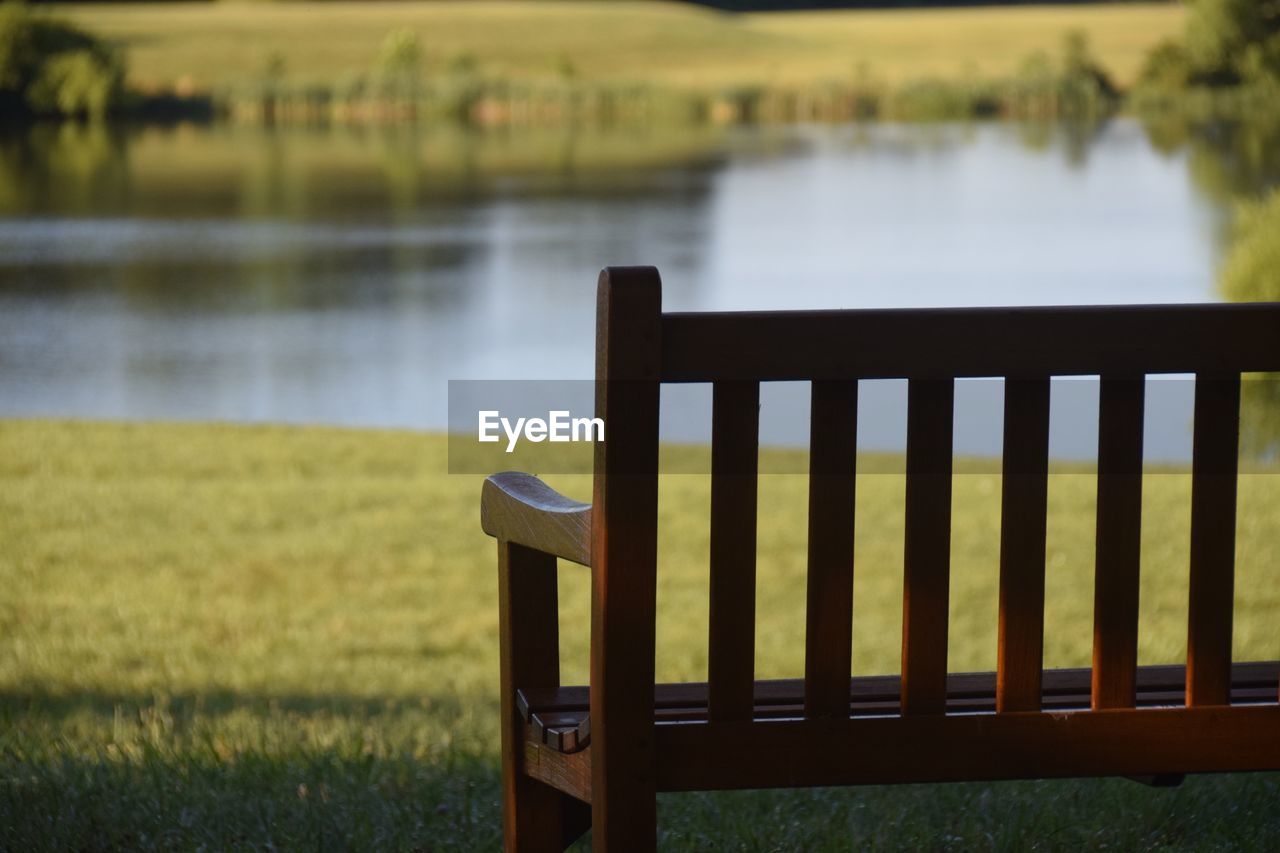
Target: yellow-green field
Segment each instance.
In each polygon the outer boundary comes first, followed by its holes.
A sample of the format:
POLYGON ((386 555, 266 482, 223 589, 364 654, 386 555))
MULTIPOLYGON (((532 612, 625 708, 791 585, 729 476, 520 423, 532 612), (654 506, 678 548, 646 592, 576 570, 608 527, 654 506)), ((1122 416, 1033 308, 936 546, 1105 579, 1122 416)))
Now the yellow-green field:
MULTIPOLYGON (((426 434, 311 428, 0 421, 0 836, 0 849, 311 847, 494 849, 500 822, 496 781, 496 612, 494 548, 478 529, 479 476, 446 475, 444 439, 426 434)), ((1280 839, 1280 777, 1264 776, 1194 778, 1175 791, 1150 790, 1124 781, 988 784, 663 797, 660 822, 667 849, 1023 848, 1034 837, 1047 849, 1273 848, 1280 839)), ((705 477, 673 474, 662 482, 658 671, 662 679, 705 678, 708 491, 705 477)), ((773 474, 761 480, 758 670, 762 677, 802 673, 805 477, 773 474)), ((857 672, 895 671, 901 607, 902 478, 877 473, 859 477, 854 647, 857 672)), ((955 477, 951 669, 989 668, 994 663, 999 479, 993 472, 955 477)), ((1087 663, 1091 636, 1093 476, 1074 470, 1053 476, 1049 533, 1046 660, 1051 666, 1087 663)), ((1144 511, 1141 655, 1144 662, 1177 660, 1185 651, 1188 477, 1177 472, 1148 475, 1144 511)), ((1280 476, 1250 473, 1241 480, 1236 659, 1280 657, 1280 476)), ((580 680, 586 671, 587 576, 566 565, 562 590, 565 677, 580 680)), ((561 476, 549 480, 572 496, 589 494, 586 477, 561 476)))
POLYGON ((140 86, 204 90, 231 85, 262 74, 273 54, 283 59, 286 76, 298 80, 332 81, 371 69, 383 40, 392 30, 412 29, 424 49, 427 71, 440 70, 463 55, 474 57, 482 73, 517 78, 549 78, 569 67, 586 80, 644 82, 699 89, 748 84, 808 84, 849 80, 863 65, 874 79, 890 84, 923 77, 1001 76, 1014 72, 1027 56, 1041 50, 1056 54, 1067 31, 1087 32, 1099 60, 1122 84, 1132 81, 1148 48, 1181 32, 1185 13, 1180 3, 1162 3, 936 10, 804 12, 732 15, 672 2, 491 2, 487 0, 443 0, 439 2, 348 2, 326 3, 168 3, 76 5, 60 8, 64 14, 126 48, 133 81, 140 86))

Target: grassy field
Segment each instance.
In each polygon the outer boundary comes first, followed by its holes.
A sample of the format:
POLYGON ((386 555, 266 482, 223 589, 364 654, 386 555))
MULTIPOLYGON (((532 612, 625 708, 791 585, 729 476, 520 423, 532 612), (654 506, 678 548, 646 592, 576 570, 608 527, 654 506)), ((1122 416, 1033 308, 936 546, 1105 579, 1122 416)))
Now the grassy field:
MULTIPOLYGON (((478 530, 479 477, 446 474, 444 440, 425 434, 309 428, 0 421, 0 834, 0 849, 323 847, 494 850, 500 825, 496 761, 496 607, 493 545, 478 530)), ((1280 840, 1280 776, 1194 778, 1175 791, 1152 790, 1123 781, 983 784, 662 797, 660 819, 666 849, 843 850, 853 848, 1024 849, 1032 838, 1048 849, 1274 849, 1280 840)), ((706 677, 706 478, 680 474, 662 482, 658 671, 663 680, 706 677)), ((772 474, 761 481, 758 673, 764 678, 802 673, 805 477, 772 474)), ((897 667, 901 605, 902 479, 882 473, 859 477, 854 670, 885 673, 897 667)), ((999 477, 977 472, 955 478, 951 669, 991 668, 995 653, 999 477)), ((1079 471, 1056 474, 1051 483, 1046 661, 1054 666, 1087 663, 1091 633, 1093 477, 1079 471)), ((1176 661, 1185 651, 1188 477, 1175 471, 1147 478, 1140 639, 1143 662, 1176 661)), ((1236 659, 1275 658, 1280 651, 1280 477, 1254 473, 1241 482, 1236 659)), ((586 673, 587 576, 566 566, 561 593, 565 678, 578 681, 586 673)), ((572 496, 589 494, 586 477, 548 478, 572 496)))
POLYGON ((1159 40, 1182 32, 1184 9, 1177 3, 939 10, 807 12, 731 15, 673 2, 490 2, 486 0, 443 0, 439 2, 217 3, 96 4, 61 7, 64 14, 127 48, 133 82, 144 87, 185 86, 199 90, 231 86, 262 75, 272 55, 281 57, 288 78, 326 82, 370 70, 383 40, 392 30, 409 29, 417 34, 429 72, 441 70, 462 56, 473 57, 482 73, 515 78, 551 78, 569 66, 584 80, 645 82, 698 89, 767 83, 801 85, 850 80, 862 64, 875 79, 891 84, 921 77, 999 76, 1013 73, 1028 55, 1040 50, 1056 54, 1067 30, 1086 31, 1101 62, 1122 82, 1133 80, 1145 52, 1159 40))

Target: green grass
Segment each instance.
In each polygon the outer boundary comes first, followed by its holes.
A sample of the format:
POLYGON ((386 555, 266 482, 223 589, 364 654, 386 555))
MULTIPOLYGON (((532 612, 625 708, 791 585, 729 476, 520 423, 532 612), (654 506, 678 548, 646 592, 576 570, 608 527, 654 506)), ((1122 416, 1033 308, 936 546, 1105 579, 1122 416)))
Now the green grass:
POLYGON ((641 82, 700 89, 761 84, 805 85, 849 80, 864 63, 875 78, 892 85, 920 77, 1002 76, 1012 74, 1029 54, 1042 50, 1056 55, 1067 30, 1086 31, 1101 62, 1123 83, 1132 82, 1147 50, 1162 39, 1181 33, 1185 13, 1180 4, 1160 3, 942 10, 809 12, 729 15, 685 4, 666 2, 495 2, 485 0, 442 2, 210 3, 85 4, 61 8, 71 19, 127 48, 133 82, 140 86, 204 90, 232 86, 262 75, 272 54, 281 57, 289 79, 331 82, 345 74, 369 72, 387 33, 400 28, 414 30, 424 50, 428 71, 439 71, 462 55, 474 56, 484 74, 520 78, 553 78, 567 61, 584 80, 641 82))
MULTIPOLYGON (((493 544, 478 531, 479 476, 446 475, 444 439, 421 434, 312 428, 0 421, 0 849, 360 846, 365 848, 494 849, 500 825, 496 767, 496 606, 493 544)), ((660 816, 665 847, 677 849, 1024 848, 1034 839, 1045 848, 1274 848, 1280 837, 1280 777, 1263 776, 1193 778, 1177 791, 1150 790, 1124 781, 1077 781, 663 796, 660 816)), ((657 672, 665 680, 706 676, 706 478, 674 474, 662 482, 657 672)), ((796 676, 802 669, 805 477, 773 474, 762 479, 758 640, 760 676, 796 676)), ((876 473, 859 478, 854 648, 856 672, 895 671, 899 644, 902 479, 876 473)), ((973 472, 955 478, 951 668, 990 668, 994 661, 998 476, 973 472)), ((1046 661, 1053 666, 1087 663, 1091 633, 1093 477, 1070 470, 1053 476, 1049 535, 1046 661)), ((1177 660, 1185 651, 1188 477, 1175 471, 1147 477, 1140 652, 1144 662, 1177 660)), ((1251 473, 1241 481, 1236 659, 1280 657, 1280 477, 1251 473)), ((566 679, 580 680, 586 672, 586 571, 565 566, 561 608, 566 679)), ((548 478, 571 496, 590 494, 585 476, 548 478)))

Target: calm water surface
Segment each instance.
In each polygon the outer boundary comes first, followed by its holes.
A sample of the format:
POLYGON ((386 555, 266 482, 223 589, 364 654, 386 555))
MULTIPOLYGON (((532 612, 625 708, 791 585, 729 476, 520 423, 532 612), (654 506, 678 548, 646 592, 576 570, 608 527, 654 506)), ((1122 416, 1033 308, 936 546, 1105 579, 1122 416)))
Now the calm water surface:
POLYGON ((1014 125, 829 127, 637 134, 634 130, 488 135, 198 128, 120 132, 42 128, 0 146, 0 416, 267 421, 442 428, 449 379, 586 378, 591 374, 595 274, 604 265, 647 263, 663 271, 665 308, 679 310, 1213 301, 1225 211, 1192 147, 1156 146, 1138 123, 1121 119, 1087 131, 1030 129, 1014 125))

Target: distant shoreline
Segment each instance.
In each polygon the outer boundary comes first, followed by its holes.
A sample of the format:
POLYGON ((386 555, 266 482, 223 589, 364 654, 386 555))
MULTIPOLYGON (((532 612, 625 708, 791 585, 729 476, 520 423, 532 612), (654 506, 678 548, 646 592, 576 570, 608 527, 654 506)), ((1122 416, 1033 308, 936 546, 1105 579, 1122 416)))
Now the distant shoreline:
POLYGON ((892 87, 923 78, 953 80, 1010 76, 1035 54, 1057 54, 1068 31, 1084 32, 1100 63, 1123 89, 1135 80, 1146 51, 1164 38, 1181 34, 1186 12, 1181 5, 1161 2, 877 10, 810 11, 731 15, 683 2, 563 2, 483 0, 406 0, 402 2, 337 0, 323 3, 113 3, 57 5, 52 10, 125 50, 131 87, 179 94, 214 93, 255 83, 271 69, 297 85, 332 84, 373 70, 382 44, 392 32, 411 31, 422 45, 422 74, 431 80, 463 66, 480 76, 527 84, 554 83, 568 77, 580 82, 639 85, 704 92, 747 86, 810 87, 851 80, 860 73, 892 87))
POLYGON ((128 63, 129 115, 149 121, 232 119, 257 123, 393 124, 448 121, 478 126, 545 125, 572 123, 737 123, 879 119, 1046 118, 1093 116, 1115 111, 1151 47, 1181 31, 1186 13, 1168 2, 778 12, 730 14, 685 2, 513 2, 501 0, 372 2, 270 4, 176 3, 67 5, 55 11, 119 49, 128 63), (1065 80, 1063 58, 1069 38, 1080 40, 1106 86, 1065 80))

